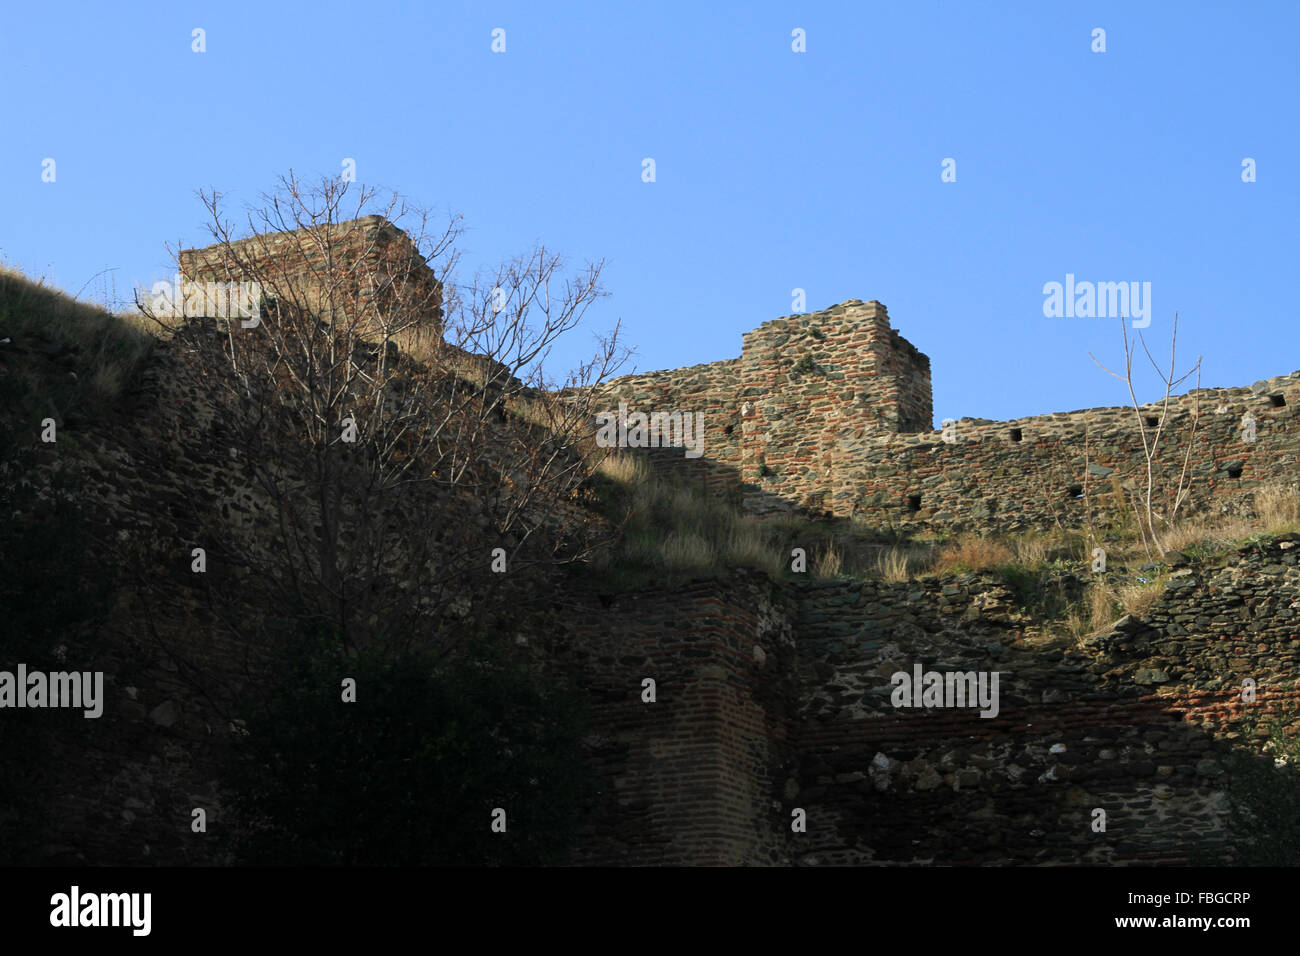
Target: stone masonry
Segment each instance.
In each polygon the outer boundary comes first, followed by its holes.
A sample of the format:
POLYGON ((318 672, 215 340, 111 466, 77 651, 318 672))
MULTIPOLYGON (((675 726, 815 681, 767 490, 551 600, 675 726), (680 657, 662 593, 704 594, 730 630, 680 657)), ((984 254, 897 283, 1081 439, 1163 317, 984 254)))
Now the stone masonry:
MULTIPOLYGON (((592 714, 586 749, 605 786, 575 863, 652 865, 1186 864, 1201 853, 1228 862, 1225 757, 1247 706, 1283 715, 1300 700, 1300 534, 1238 547, 1221 566, 1178 567, 1153 607, 1083 641, 1044 635, 995 573, 901 582, 846 580, 775 582, 755 570, 630 592, 573 584, 523 639, 575 676, 592 714), (917 665, 941 671, 998 671, 1002 682, 999 713, 989 720, 970 709, 895 709, 890 700, 890 675, 917 665), (1245 679, 1258 682, 1259 705, 1242 704, 1245 679), (646 677, 658 684, 655 704, 640 699, 646 677), (1106 832, 1090 827, 1096 809, 1107 811, 1106 832)), ((999 423, 962 420, 947 433, 932 430, 928 360, 890 328, 883 305, 851 301, 823 312, 774 320, 746 335, 740 358, 617 380, 609 395, 636 408, 704 412, 705 457, 660 448, 652 458, 764 512, 800 507, 904 528, 1009 530, 1080 519, 1083 485, 1092 493, 1135 475, 1136 423, 1133 409, 1101 409, 999 423)), ((196 665, 236 683, 260 650, 210 633, 187 591, 184 559, 158 573, 175 587, 168 644, 159 646, 126 627, 137 609, 123 604, 103 634, 105 716, 62 742, 52 775, 52 805, 65 830, 43 852, 50 863, 177 865, 227 863, 217 845, 189 830, 190 808, 204 806, 215 829, 226 821, 216 757, 234 728, 216 693, 187 676, 196 665)), ((92 431, 69 428, 82 487, 117 540, 187 547, 214 534, 250 536, 268 514, 226 446, 210 395, 176 376, 179 346, 163 343, 128 414, 92 431)), ((1200 415, 1190 467, 1204 503, 1242 509, 1264 483, 1295 480, 1300 374, 1179 398, 1169 411, 1170 459, 1179 462, 1199 396, 1200 415), (1241 418, 1256 419, 1255 442, 1243 441, 1241 418)), ((372 247, 384 224, 361 221, 357 249, 372 247)), ((190 251, 186 266, 199 275, 201 252, 190 251)))
POLYGON ((338 312, 340 320, 349 321, 348 310, 360 308, 360 321, 369 328, 382 329, 395 306, 401 309, 403 325, 414 315, 442 331, 442 285, 406 233, 381 216, 375 215, 315 229, 273 232, 199 249, 181 250, 177 260, 186 281, 259 281, 268 297, 285 299, 324 318, 338 312))
POLYGON ((742 495, 746 511, 761 513, 793 510, 860 519, 866 524, 908 533, 944 530, 1006 533, 1084 524, 1088 509, 1113 513, 1124 510, 1120 489, 1145 486, 1142 430, 1152 442, 1161 427, 1155 465, 1157 488, 1175 488, 1186 464, 1192 506, 1233 513, 1248 509, 1252 492, 1270 484, 1294 482, 1300 434, 1295 421, 1300 402, 1300 372, 1261 381, 1248 388, 1203 389, 1174 397, 1168 405, 1102 408, 998 422, 964 418, 934 430, 928 358, 892 329, 883 304, 853 300, 819 312, 776 319, 744 335, 740 359, 625 377, 609 384, 610 407, 623 400, 631 410, 682 410, 704 415, 704 457, 687 460, 680 450, 651 452, 655 466, 703 482, 718 493, 742 495))

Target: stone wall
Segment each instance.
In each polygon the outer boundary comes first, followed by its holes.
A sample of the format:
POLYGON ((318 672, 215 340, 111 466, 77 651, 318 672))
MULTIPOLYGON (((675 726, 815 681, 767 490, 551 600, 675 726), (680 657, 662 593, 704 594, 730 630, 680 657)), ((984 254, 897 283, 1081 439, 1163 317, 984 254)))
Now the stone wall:
MULTIPOLYGON (((1146 483, 1142 420, 1149 441, 1161 427, 1156 463, 1156 491, 1173 490, 1184 476, 1192 507, 1234 513, 1251 509, 1253 492, 1272 484, 1293 482, 1300 437, 1294 421, 1300 404, 1300 372, 1235 389, 1204 389, 1174 398, 1170 406, 1113 407, 996 422, 966 418, 934 431, 929 359, 892 328, 884 304, 849 300, 826 310, 774 319, 743 335, 740 358, 619 378, 604 387, 610 410, 689 412, 703 419, 704 456, 692 459, 680 448, 646 449, 656 469, 739 499, 752 514, 797 510, 851 518, 904 533, 944 531, 1013 532, 1125 519, 1128 509, 1120 488, 1137 489, 1146 483), (1248 414, 1255 422, 1254 441, 1246 441, 1242 420, 1248 414)), ((440 324, 441 287, 407 236, 379 216, 339 224, 338 265, 371 278, 358 292, 363 303, 375 302, 378 316, 396 294, 427 305, 431 323, 440 324)), ((328 312, 320 299, 325 265, 304 232, 268 235, 179 254, 182 270, 188 278, 245 278, 254 272, 298 291, 296 298, 328 312)))
POLYGON ((706 484, 717 492, 742 496, 747 512, 805 511, 860 519, 869 525, 907 533, 944 531, 1015 532, 1112 520, 1126 520, 1129 508, 1120 489, 1143 490, 1147 476, 1142 433, 1155 449, 1155 498, 1175 490, 1183 477, 1191 507, 1229 513, 1249 512, 1254 491, 1278 483, 1293 484, 1299 447, 1300 372, 1261 381, 1249 388, 1201 389, 1140 410, 1115 406, 999 422, 965 418, 933 430, 929 360, 891 328, 884 305, 851 300, 828 310, 774 320, 745 335, 741 359, 615 380, 610 392, 635 405, 705 412, 705 455, 695 460, 654 451, 655 466, 706 484), (1248 415, 1254 423, 1253 441, 1242 422, 1248 415))
POLYGON ((744 335, 740 359, 621 378, 607 385, 611 408, 625 400, 631 412, 640 409, 682 410, 704 415, 705 457, 680 463, 678 455, 652 454, 656 467, 700 479, 717 492, 746 492, 746 506, 755 511, 783 510, 798 505, 815 510, 830 508, 843 463, 845 434, 909 433, 929 428, 932 415, 928 359, 891 328, 884 305, 851 300, 821 312, 779 318, 744 335))
MULTIPOLYGON (((1222 567, 1179 568, 1164 595, 1142 619, 1126 618, 1086 641, 1045 634, 996 575, 978 574, 897 584, 845 581, 774 585, 749 572, 677 589, 583 598, 547 651, 582 675, 594 729, 588 743, 607 783, 607 804, 593 820, 581 862, 608 864, 979 865, 1182 865, 1235 860, 1226 828, 1229 748, 1243 744, 1238 720, 1250 711, 1279 715, 1300 703, 1293 677, 1300 662, 1300 535, 1285 535, 1267 544, 1242 546, 1222 567), (890 676, 918 664, 925 670, 999 672, 998 713, 982 718, 977 709, 895 708, 890 676), (1244 679, 1257 681, 1258 702, 1241 702, 1244 679), (641 700, 643 678, 657 681, 657 702, 641 700), (798 810, 806 813, 806 833, 791 829, 798 810), (1093 829, 1098 809, 1105 812, 1105 831, 1093 829)), ((1083 580, 1066 575, 1062 586, 1078 593, 1083 580)))
MULTIPOLYGON (((1147 478, 1142 436, 1135 409, 1114 407, 997 422, 963 419, 936 433, 906 436, 868 434, 842 445, 845 466, 837 481, 832 511, 908 532, 939 529, 1009 532, 1086 524, 1088 511, 1117 517, 1125 510, 1116 489, 1121 485, 1141 492, 1147 478)), ((1300 435, 1295 418, 1300 400, 1300 372, 1259 382, 1250 388, 1206 389, 1173 398, 1167 412, 1158 404, 1141 408, 1147 436, 1155 448, 1156 497, 1175 490, 1185 471, 1191 506, 1225 514, 1249 511, 1253 492, 1273 484, 1295 484, 1300 435), (1245 441, 1242 419, 1249 414, 1255 421, 1255 441, 1245 441), (1154 443, 1156 427, 1164 420, 1159 444, 1154 443)))
POLYGON ((356 317, 369 327, 380 328, 397 313, 403 327, 416 319, 441 331, 442 286, 411 239, 383 216, 374 215, 319 228, 267 233, 224 244, 179 251, 178 264, 186 281, 258 281, 265 296, 291 303, 324 317, 338 313, 342 322, 356 317), (359 317, 347 315, 354 309, 362 312, 359 317))
POLYGON ((742 355, 743 381, 743 451, 740 478, 752 488, 746 502, 752 510, 764 510, 762 503, 776 496, 816 511, 828 508, 834 489, 842 430, 856 426, 875 432, 900 433, 927 427, 930 415, 929 361, 892 331, 883 305, 852 300, 823 312, 774 320, 745 335, 742 355))
POLYGON ((586 743, 605 783, 606 799, 594 819, 578 862, 612 865, 761 865, 785 862, 788 857, 780 812, 771 795, 782 790, 795 767, 792 739, 795 646, 789 601, 757 573, 736 572, 726 582, 698 581, 674 590, 653 590, 617 595, 586 594, 549 633, 537 636, 551 655, 580 676, 592 728, 586 743), (646 679, 654 680, 655 702, 645 701, 646 679))
POLYGON ((902 584, 838 582, 804 587, 797 622, 801 715, 796 740, 801 759, 799 803, 809 814, 808 838, 796 841, 793 861, 808 864, 1044 864, 1188 864, 1200 853, 1222 863, 1232 859, 1225 838, 1225 750, 1237 737, 1231 722, 1251 707, 1273 712, 1300 699, 1293 682, 1300 656, 1300 572, 1296 534, 1262 547, 1244 547, 1223 569, 1178 569, 1163 597, 1142 620, 1122 619, 1113 630, 1082 642, 1034 636, 995 577, 977 575, 902 584), (984 719, 975 709, 895 709, 890 676, 918 663, 928 671, 999 671, 1001 696, 998 716, 984 719), (1258 704, 1242 704, 1240 691, 1247 676, 1258 683, 1258 704), (1092 830, 1094 809, 1106 812, 1106 832, 1092 830))
MULTIPOLYGON (((1268 544, 1243 546, 1224 567, 1179 567, 1150 611, 1083 642, 1044 634, 1000 578, 986 574, 900 583, 845 581, 776 584, 753 572, 619 594, 567 586, 541 627, 523 637, 579 679, 591 714, 587 751, 606 786, 577 862, 613 864, 1186 864, 1198 850, 1227 861, 1224 754, 1234 744, 1243 679, 1257 680, 1261 713, 1300 699, 1292 683, 1300 660, 1300 536, 1284 535, 1268 544), (999 672, 999 713, 984 719, 973 709, 895 709, 891 674, 919 663, 926 670, 999 672), (1104 834, 1091 828, 1095 808, 1108 814, 1104 834), (794 811, 806 813, 806 833, 790 829, 794 811), (643 702, 644 679, 656 681, 656 701, 643 702)), ((1136 449, 1131 410, 1107 409, 997 423, 962 420, 950 434, 911 432, 928 417, 928 363, 889 328, 882 306, 850 302, 826 313, 780 319, 748 335, 741 359, 619 380, 610 395, 648 409, 693 409, 706 414, 706 458, 661 448, 655 459, 724 491, 751 474, 749 506, 763 510, 797 502, 909 528, 1020 528, 1079 518, 1083 428, 1097 485, 1132 476, 1136 449)), ((94 430, 71 430, 44 454, 75 457, 98 524, 94 531, 167 558, 155 571, 165 608, 118 607, 104 634, 105 714, 61 742, 50 771, 61 832, 44 853, 50 863, 180 864, 225 862, 212 840, 189 830, 191 808, 205 807, 212 831, 225 824, 217 758, 232 728, 217 684, 245 682, 261 649, 212 635, 187 594, 189 548, 207 535, 253 535, 267 513, 227 445, 212 396, 176 373, 178 343, 164 344, 129 412, 94 430)), ((1241 389, 1204 391, 1191 469, 1198 491, 1223 508, 1247 507, 1249 493, 1267 482, 1294 481, 1300 374, 1241 389), (1241 441, 1240 418, 1247 410, 1258 420, 1255 443, 1241 441)), ((1188 425, 1194 401, 1182 397, 1168 416, 1176 435, 1188 425)))
MULTIPOLYGON (((1043 636, 1001 580, 988 574, 898 584, 847 581, 778 585, 753 572, 627 593, 567 588, 547 622, 527 639, 578 679, 591 714, 587 750, 606 787, 576 862, 614 864, 795 864, 1186 863, 1197 849, 1226 860, 1223 750, 1230 744, 1244 676, 1257 680, 1262 710, 1297 697, 1287 686, 1300 662, 1300 573, 1296 535, 1242 549, 1223 568, 1178 568, 1163 599, 1144 616, 1082 643, 1043 636), (917 663, 926 669, 999 671, 999 714, 987 720, 972 710, 894 709, 889 675, 917 663), (1094 808, 1107 812, 1107 832, 1090 829, 1094 808), (807 832, 790 830, 795 809, 807 813, 807 832), (646 677, 656 680, 656 702, 641 700, 646 677)), ((217 759, 231 722, 194 675, 239 683, 259 649, 221 640, 187 609, 188 547, 204 533, 248 533, 263 510, 222 442, 219 418, 195 413, 211 405, 209 396, 180 389, 165 348, 136 410, 109 427, 71 436, 80 443, 87 499, 100 503, 113 534, 171 544, 177 560, 157 571, 172 599, 162 613, 163 641, 140 628, 105 628, 105 715, 62 743, 54 768, 63 833, 47 848, 48 862, 152 864, 221 863, 217 841, 189 831, 190 809, 204 806, 213 832, 225 825, 217 759)), ((123 607, 119 623, 140 619, 141 608, 123 607)))
MULTIPOLYGON (((215 838, 191 832, 191 810, 205 809, 211 833, 219 833, 227 821, 217 776, 220 750, 229 736, 231 717, 219 703, 228 690, 244 686, 249 665, 259 661, 261 650, 236 639, 228 630, 207 627, 191 567, 191 548, 247 535, 266 512, 266 504, 222 439, 221 419, 211 390, 199 389, 178 372, 177 347, 161 344, 125 412, 87 428, 61 427, 58 444, 44 446, 43 455, 73 470, 89 518, 84 540, 105 566, 104 575, 124 589, 95 637, 96 664, 104 673, 104 704, 101 718, 81 721, 51 754, 51 808, 60 826, 51 843, 42 848, 43 862, 52 865, 176 865, 224 863, 215 838), (124 586, 138 573, 148 576, 150 601, 126 598, 124 586), (136 553, 162 558, 142 567, 134 566, 136 553)), ((210 572, 224 574, 215 559, 210 572)))
POLYGON ((738 487, 736 477, 741 467, 741 419, 738 398, 742 390, 740 359, 733 359, 670 371, 662 371, 624 377, 610 383, 606 391, 608 410, 618 413, 620 403, 625 403, 629 415, 636 411, 690 412, 703 418, 704 454, 701 458, 688 459, 681 447, 646 449, 658 473, 701 482, 717 494, 738 487))

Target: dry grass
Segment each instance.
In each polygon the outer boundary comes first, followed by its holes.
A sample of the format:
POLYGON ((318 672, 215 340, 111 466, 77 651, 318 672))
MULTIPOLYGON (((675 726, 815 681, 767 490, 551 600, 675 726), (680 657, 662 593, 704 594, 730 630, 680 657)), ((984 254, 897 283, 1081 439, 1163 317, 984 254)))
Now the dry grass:
POLYGON ((12 267, 0 265, 0 336, 13 340, 5 348, 13 382, 26 385, 22 394, 9 397, 44 413, 66 414, 72 408, 91 415, 119 397, 141 369, 157 341, 142 316, 116 316, 46 285, 44 280, 32 280, 12 267), (59 355, 59 362, 43 360, 59 355))
POLYGON ((674 532, 665 539, 660 549, 660 554, 665 568, 678 571, 708 571, 715 568, 718 556, 711 542, 699 535, 689 532, 682 533, 674 532))
POLYGON ((611 521, 622 525, 622 537, 602 560, 605 566, 623 566, 634 580, 644 571, 664 570, 699 573, 718 573, 741 567, 761 570, 774 579, 790 574, 791 548, 802 547, 812 558, 809 575, 831 579, 849 572, 844 548, 818 523, 786 516, 762 517, 741 514, 737 503, 718 496, 693 483, 681 483, 656 475, 645 457, 634 453, 610 452, 600 459, 595 472, 606 483, 602 495, 611 521))
POLYGON ((147 315, 137 310, 116 313, 114 318, 125 327, 135 330, 142 334, 158 339, 170 339, 179 327, 183 320, 172 319, 162 316, 155 317, 147 315))
POLYGON ((813 570, 815 575, 822 578, 832 578, 840 575, 843 565, 843 554, 833 541, 819 554, 813 570))
POLYGON ((1265 531, 1288 529, 1300 523, 1300 484, 1287 485, 1275 484, 1257 491, 1254 497, 1254 508, 1265 531))
POLYGON ((591 433, 577 415, 553 396, 529 390, 508 395, 503 400, 504 411, 513 419, 538 431, 541 439, 553 439, 561 445, 578 449, 583 454, 591 454, 603 458, 609 455, 609 450, 597 446, 591 433))
POLYGON ((770 539, 770 529, 764 528, 759 520, 752 517, 744 517, 733 525, 724 550, 723 559, 728 566, 750 567, 761 569, 773 578, 780 577, 784 572, 784 556, 782 551, 772 546, 770 539))
MULTIPOLYGON (((1172 529, 1166 529, 1161 536, 1161 540, 1166 549, 1184 551, 1190 548, 1208 543, 1216 536, 1216 528, 1204 520, 1191 519, 1181 522, 1172 529)), ((1221 522, 1219 528, 1223 527, 1221 522)))
POLYGON ((1163 578, 1158 578, 1148 582, 1122 586, 1116 590, 1116 596, 1120 605, 1126 614, 1138 618, 1142 618, 1151 607, 1163 595, 1165 582, 1163 578))
POLYGON ((562 424, 557 414, 557 410, 550 406, 546 402, 517 395, 506 402, 506 408, 513 417, 526 423, 549 431, 562 424))
POLYGON ((1213 520, 1202 517, 1180 522, 1175 528, 1164 531, 1161 540, 1167 550, 1185 551, 1196 548, 1211 549, 1222 548, 1257 534, 1264 529, 1261 522, 1238 517, 1225 517, 1213 520))
POLYGON ((741 516, 733 506, 693 485, 676 484, 656 476, 644 456, 613 451, 600 458, 595 472, 612 486, 607 499, 612 508, 610 516, 615 521, 627 520, 621 537, 608 557, 609 563, 633 569, 704 573, 715 572, 734 567, 756 567, 775 577, 783 574, 782 551, 773 539, 772 530, 756 518, 741 516))
POLYGON ((1100 630, 1092 624, 1089 616, 1077 608, 1070 611, 1065 620, 1064 624, 1069 633, 1077 640, 1081 640, 1090 636, 1100 630))
MULTIPOLYGON (((1300 485, 1276 483, 1256 490, 1253 497, 1255 517, 1188 515, 1171 528, 1166 527, 1159 530, 1160 541, 1166 551, 1219 553, 1255 535, 1300 530, 1300 485)), ((1131 533, 1118 541, 1109 541, 1104 544, 1109 560, 1141 564, 1149 559, 1137 533, 1131 533)))
POLYGON ((936 573, 957 573, 987 570, 1012 563, 1016 560, 1016 554, 1011 548, 997 539, 964 534, 955 543, 942 547, 933 567, 936 573))
MULTIPOLYGON (((1300 486, 1280 483, 1258 489, 1254 495, 1255 518, 1234 516, 1212 517, 1191 515, 1161 533, 1161 542, 1167 551, 1179 551, 1197 561, 1214 561, 1243 542, 1259 535, 1287 531, 1300 532, 1300 486)), ((1078 638, 1109 628, 1119 613, 1139 618, 1145 617, 1164 594, 1167 578, 1157 573, 1149 580, 1111 586, 1095 578, 1090 589, 1091 613, 1085 608, 1077 608, 1066 617, 1064 624, 1078 638)), ((1139 538, 1132 536, 1123 540, 1104 542, 1108 563, 1112 565, 1142 565, 1149 560, 1139 538)))
POLYGON ((625 486, 642 486, 648 484, 652 477, 650 465, 646 459, 641 456, 614 451, 604 456, 597 465, 597 472, 612 481, 625 486))
POLYGON ((1014 550, 1015 561, 1026 568, 1036 568, 1046 564, 1049 547, 1047 539, 1037 536, 1022 536, 1015 539, 1012 543, 1014 550))
POLYGON ((1119 615, 1117 597, 1098 581, 1091 590, 1091 604, 1088 622, 1094 632, 1106 628, 1116 620, 1119 615))
POLYGON ((1052 559, 1066 555, 1076 558, 1082 553, 1082 539, 1080 534, 1064 535, 1055 532, 1050 534, 1027 534, 1005 539, 965 534, 954 542, 941 546, 937 558, 933 548, 903 545, 896 545, 878 554, 870 571, 886 582, 899 583, 930 573, 954 573, 994 569, 1016 566, 1030 572, 1046 568, 1052 559))
POLYGON ((1073 636, 1080 639, 1109 629, 1122 614, 1129 614, 1140 618, 1160 598, 1164 590, 1164 579, 1159 579, 1144 584, 1126 585, 1113 590, 1096 578, 1089 590, 1088 606, 1071 610, 1065 621, 1066 627, 1073 636))
POLYGON ((1217 519, 1191 518, 1163 532, 1161 540, 1166 549, 1185 552, 1191 549, 1222 550, 1254 535, 1300 530, 1300 486, 1275 484, 1255 491, 1254 507, 1257 517, 1253 519, 1231 516, 1217 519))
POLYGON ((895 546, 879 554, 876 561, 875 571, 883 581, 890 583, 901 583, 906 582, 928 570, 930 553, 923 549, 895 546))
MULTIPOLYGON (((1089 540, 1084 530, 1025 534, 998 538, 967 534, 944 544, 901 543, 883 548, 865 538, 866 533, 792 516, 742 517, 735 502, 724 501, 694 485, 675 485, 655 477, 645 457, 624 453, 609 454, 599 465, 598 473, 630 491, 633 501, 633 534, 623 557, 661 567, 701 570, 711 559, 713 572, 733 567, 756 567, 775 578, 788 576, 791 547, 801 547, 811 557, 810 576, 827 577, 868 575, 890 583, 903 583, 925 575, 993 571, 1014 575, 1021 589, 1033 589, 1036 577, 1062 559, 1086 571, 1093 546, 1103 546, 1111 569, 1142 566, 1150 559, 1136 534, 1089 540)), ((1189 553, 1193 561, 1209 561, 1263 530, 1300 527, 1300 487, 1281 485, 1256 492, 1255 506, 1259 519, 1189 517, 1164 532, 1165 547, 1189 553)), ((1110 584, 1111 578, 1094 578, 1083 605, 1060 611, 1058 622, 1079 636, 1107 628, 1123 613, 1143 617, 1163 593, 1163 576, 1146 583, 1110 584)))

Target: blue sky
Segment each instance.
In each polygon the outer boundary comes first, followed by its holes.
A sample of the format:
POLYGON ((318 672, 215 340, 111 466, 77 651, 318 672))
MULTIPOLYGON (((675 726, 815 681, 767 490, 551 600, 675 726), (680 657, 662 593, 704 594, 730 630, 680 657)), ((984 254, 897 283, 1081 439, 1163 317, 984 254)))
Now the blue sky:
MULTIPOLYGON (((587 317, 593 331, 622 319, 641 371, 737 357, 743 332, 792 311, 792 289, 805 289, 809 311, 852 298, 884 301, 896 328, 932 359, 936 418, 1004 418, 1125 402, 1124 389, 1088 359, 1120 360, 1118 319, 1044 317, 1045 282, 1151 282, 1153 352, 1166 353, 1174 311, 1180 312, 1180 356, 1205 355, 1205 386, 1237 386, 1300 368, 1300 333, 1287 275, 1296 275, 1300 7, 1293 3, 745 3, 223 3, 25 4, 5 10, 0 65, 7 106, 0 142, 0 257, 71 292, 95 295, 108 268, 120 291, 171 275, 163 243, 207 244, 198 189, 218 188, 236 204, 254 200, 284 172, 337 175, 346 156, 356 159, 358 179, 465 215, 467 265, 488 265, 542 242, 576 262, 605 258, 608 296, 587 317), (191 52, 193 28, 206 30, 206 53, 191 52), (56 182, 41 182, 43 159, 56 159, 56 182), (492 29, 505 29, 506 52, 492 53, 492 29), (642 182, 643 158, 656 160, 656 182, 642 182), (956 182, 940 181, 944 159, 956 160, 956 182), (791 50, 794 29, 806 31, 806 53, 791 50), (1256 182, 1242 182, 1243 159, 1255 160, 1256 182), (1093 52, 1095 28, 1105 29, 1105 53, 1093 52)), ((555 357, 563 365, 591 349, 583 329, 555 357)))

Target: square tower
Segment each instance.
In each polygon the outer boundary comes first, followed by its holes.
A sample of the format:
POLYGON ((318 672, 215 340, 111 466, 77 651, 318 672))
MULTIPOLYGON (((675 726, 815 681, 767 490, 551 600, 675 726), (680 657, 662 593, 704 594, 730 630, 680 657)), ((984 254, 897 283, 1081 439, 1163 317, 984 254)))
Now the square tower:
POLYGON ((333 314, 341 321, 360 319, 366 328, 382 328, 387 317, 400 313, 402 326, 416 319, 442 333, 442 285, 408 235, 382 216, 374 215, 339 223, 291 231, 270 231, 241 240, 178 252, 179 268, 186 282, 260 281, 265 296, 282 298, 324 319, 333 314))
POLYGON ((835 511, 831 496, 836 471, 852 463, 856 441, 869 433, 931 431, 933 420, 929 359, 891 328, 885 306, 877 301, 850 300, 820 312, 782 317, 744 335, 741 364, 741 478, 758 493, 746 497, 751 510, 765 511, 762 500, 783 500, 816 510, 835 511))

